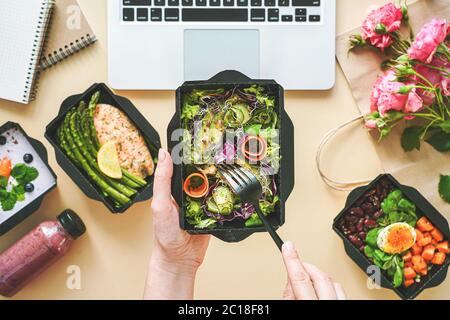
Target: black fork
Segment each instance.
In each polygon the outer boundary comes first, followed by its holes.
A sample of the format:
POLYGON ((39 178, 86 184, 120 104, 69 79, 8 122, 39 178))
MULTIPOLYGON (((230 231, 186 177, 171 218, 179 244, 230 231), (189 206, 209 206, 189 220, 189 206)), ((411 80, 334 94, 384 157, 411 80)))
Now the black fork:
POLYGON ((231 165, 223 164, 225 165, 218 165, 219 171, 229 184, 233 190, 240 198, 244 202, 252 203, 260 219, 276 244, 280 251, 282 250, 283 242, 271 225, 266 216, 262 212, 259 205, 259 200, 262 194, 262 188, 261 184, 254 174, 248 169, 235 165, 231 165))

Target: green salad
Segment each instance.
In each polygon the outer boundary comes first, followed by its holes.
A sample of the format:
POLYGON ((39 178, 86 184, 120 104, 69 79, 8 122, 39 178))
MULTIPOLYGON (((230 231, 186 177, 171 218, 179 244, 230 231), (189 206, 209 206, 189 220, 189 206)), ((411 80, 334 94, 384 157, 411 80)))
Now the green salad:
POLYGON ((182 97, 183 101, 181 118, 183 129, 183 148, 185 215, 188 223, 198 229, 212 229, 231 221, 240 221, 248 228, 262 225, 251 203, 242 203, 219 173, 217 166, 221 164, 237 164, 251 170, 259 180, 263 188, 260 204, 261 209, 266 216, 275 212, 280 200, 278 188, 278 172, 281 159, 280 155, 279 134, 280 122, 276 107, 275 95, 259 85, 245 88, 206 90, 193 90, 182 97))

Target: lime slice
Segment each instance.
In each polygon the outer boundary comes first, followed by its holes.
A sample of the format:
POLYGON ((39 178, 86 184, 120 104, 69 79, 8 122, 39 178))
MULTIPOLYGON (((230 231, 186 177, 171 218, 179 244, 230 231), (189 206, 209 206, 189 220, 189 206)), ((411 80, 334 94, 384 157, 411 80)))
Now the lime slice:
POLYGON ((117 151, 116 142, 114 141, 110 141, 101 147, 98 153, 97 159, 99 167, 102 173, 111 178, 116 179, 122 179, 122 172, 117 151))

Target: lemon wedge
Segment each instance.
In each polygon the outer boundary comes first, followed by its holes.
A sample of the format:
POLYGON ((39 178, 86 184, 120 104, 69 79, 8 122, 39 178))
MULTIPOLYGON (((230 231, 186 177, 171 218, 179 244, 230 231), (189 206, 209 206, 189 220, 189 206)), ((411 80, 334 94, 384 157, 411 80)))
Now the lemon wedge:
POLYGON ((110 141, 103 145, 100 149, 98 153, 97 159, 99 167, 102 173, 111 178, 116 179, 122 179, 122 171, 120 165, 117 149, 116 142, 114 141, 110 141))

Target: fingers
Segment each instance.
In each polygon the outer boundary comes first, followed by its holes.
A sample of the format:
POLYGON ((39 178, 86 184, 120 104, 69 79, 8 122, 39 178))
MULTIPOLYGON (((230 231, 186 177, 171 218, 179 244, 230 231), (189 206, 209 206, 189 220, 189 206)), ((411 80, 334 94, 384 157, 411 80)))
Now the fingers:
POLYGON ((347 298, 344 290, 341 284, 339 283, 334 283, 334 287, 336 292, 337 298, 339 300, 347 300, 347 298))
POLYGON ((299 259, 298 254, 293 243, 291 242, 285 242, 283 246, 282 251, 283 258, 287 271, 292 290, 297 300, 317 300, 317 296, 310 278, 307 272, 302 264, 299 259))
POLYGON ((172 202, 171 189, 171 180, 173 172, 173 163, 170 154, 166 151, 160 148, 158 156, 158 162, 155 173, 154 186, 153 185, 154 194, 153 199, 152 206, 157 208, 163 206, 171 206, 172 202))
POLYGON ((295 296, 292 290, 292 288, 289 280, 288 278, 287 283, 285 289, 283 293, 283 300, 295 300, 295 296))
POLYGON ((335 288, 334 283, 328 274, 322 271, 314 265, 307 263, 303 263, 303 264, 311 279, 316 293, 320 301, 321 300, 336 300, 337 296, 335 288))

